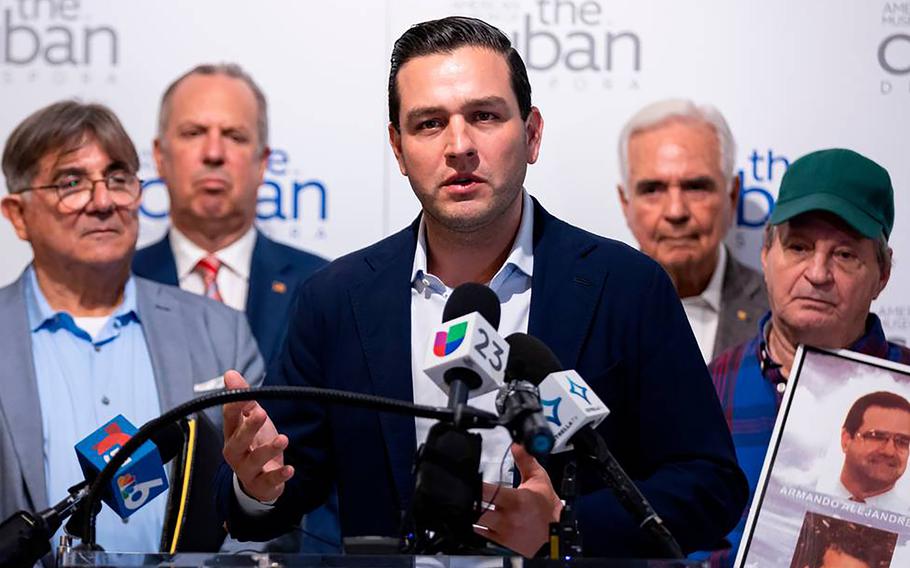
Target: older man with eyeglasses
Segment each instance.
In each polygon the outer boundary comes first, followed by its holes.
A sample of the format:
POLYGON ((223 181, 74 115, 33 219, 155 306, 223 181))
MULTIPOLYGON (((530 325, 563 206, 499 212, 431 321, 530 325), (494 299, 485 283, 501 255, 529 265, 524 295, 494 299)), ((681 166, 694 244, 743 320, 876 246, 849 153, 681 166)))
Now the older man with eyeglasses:
MULTIPOLYGON (((830 349, 846 349, 901 363, 910 363, 910 349, 887 341, 879 318, 869 310, 872 302, 883 291, 891 275, 892 251, 888 244, 894 221, 893 186, 888 172, 876 162, 851 150, 839 148, 815 151, 793 162, 781 182, 778 199, 766 230, 761 258, 771 311, 762 318, 754 338, 721 354, 708 366, 734 439, 738 460, 749 481, 750 493, 754 494, 798 345, 803 344, 830 349)), ((721 553, 733 558, 745 525, 745 513, 738 527, 727 537, 733 547, 721 553)))
MULTIPOLYGON (((69 488, 84 479, 73 446, 119 413, 138 426, 192 397, 229 369, 245 368, 247 376, 261 379, 265 367, 243 314, 211 300, 133 276, 130 267, 137 239, 141 183, 136 174, 140 163, 134 146, 113 112, 100 105, 66 101, 47 106, 28 117, 10 134, 3 152, 2 167, 9 192, 0 203, 18 237, 30 243, 34 258, 17 281, 0 290, 0 393, 0 519, 20 509, 41 510, 65 497, 69 488)), ((218 550, 225 533, 212 519, 207 506, 187 511, 179 540, 172 538, 180 490, 168 497, 151 502, 131 516, 126 524, 107 509, 98 518, 98 541, 108 550, 156 552, 164 541, 170 550, 218 550)), ((211 484, 211 471, 206 471, 206 462, 217 463, 221 447, 220 414, 199 418, 190 510, 211 484)), ((172 486, 181 486, 176 471, 171 476, 172 486)))

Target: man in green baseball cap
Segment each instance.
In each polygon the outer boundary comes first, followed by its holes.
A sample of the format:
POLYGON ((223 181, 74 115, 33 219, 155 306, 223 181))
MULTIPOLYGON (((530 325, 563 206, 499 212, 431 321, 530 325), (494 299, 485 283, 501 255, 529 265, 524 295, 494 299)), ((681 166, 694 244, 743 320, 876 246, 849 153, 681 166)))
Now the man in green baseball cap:
MULTIPOLYGON (((877 316, 869 312, 872 301, 881 293, 890 278, 892 255, 888 243, 894 220, 893 188, 888 172, 874 161, 848 149, 830 149, 813 152, 793 162, 782 180, 777 202, 766 229, 761 257, 770 308, 753 339, 721 354, 709 367, 732 432, 739 463, 748 478, 752 495, 755 489, 797 346, 803 344, 826 348, 843 348, 894 361, 910 364, 910 350, 887 341, 877 316)), ((727 536, 733 547, 726 552, 733 558, 744 528, 744 520, 727 536)), ((866 502, 873 503, 877 496, 868 496, 866 502)))

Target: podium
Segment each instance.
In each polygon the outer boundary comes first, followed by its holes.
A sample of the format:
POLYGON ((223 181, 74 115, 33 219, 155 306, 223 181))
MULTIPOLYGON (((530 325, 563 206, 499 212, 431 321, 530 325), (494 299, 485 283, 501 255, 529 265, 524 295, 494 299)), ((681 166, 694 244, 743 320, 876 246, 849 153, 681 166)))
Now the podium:
POLYGON ((211 567, 235 568, 558 568, 578 567, 583 568, 603 567, 608 568, 708 568, 708 562, 681 560, 611 559, 583 558, 561 561, 502 556, 400 556, 378 555, 304 555, 257 553, 211 554, 198 553, 156 554, 93 552, 65 550, 58 556, 58 568, 109 567, 149 567, 188 568, 211 567))

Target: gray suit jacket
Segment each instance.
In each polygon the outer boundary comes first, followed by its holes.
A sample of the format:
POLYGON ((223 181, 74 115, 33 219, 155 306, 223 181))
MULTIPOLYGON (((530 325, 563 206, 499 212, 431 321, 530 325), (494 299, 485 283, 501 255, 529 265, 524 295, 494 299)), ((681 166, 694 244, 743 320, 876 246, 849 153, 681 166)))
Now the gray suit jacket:
MULTIPOLYGON (((162 412, 194 397, 194 384, 207 382, 230 369, 237 369, 251 382, 260 384, 264 373, 264 365, 244 314, 211 300, 141 278, 136 277, 137 306, 153 367, 162 412)), ((41 415, 24 294, 25 278, 21 275, 18 280, 0 290, 0 437, 0 521, 21 509, 39 511, 63 499, 64 495, 47 495, 42 449, 43 439, 41 415)), ((209 414, 220 431, 220 410, 209 414)))
POLYGON ((712 358, 716 358, 723 351, 751 339, 756 334, 758 322, 768 310, 768 303, 763 276, 758 272, 738 261, 728 250, 727 260, 721 296, 721 307, 712 358))

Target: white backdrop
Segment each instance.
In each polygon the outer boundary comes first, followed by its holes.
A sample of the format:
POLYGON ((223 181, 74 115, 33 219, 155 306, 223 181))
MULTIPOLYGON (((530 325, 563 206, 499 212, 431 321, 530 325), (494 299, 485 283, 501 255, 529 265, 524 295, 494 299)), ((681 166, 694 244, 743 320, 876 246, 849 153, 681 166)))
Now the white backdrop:
MULTIPOLYGON (((847 146, 871 157, 891 171, 898 215, 891 240, 897 262, 892 281, 875 306, 891 339, 910 340, 910 269, 902 261, 910 252, 910 199, 907 191, 910 175, 910 1, 858 0, 769 0, 747 3, 712 0, 359 0, 328 2, 282 0, 232 1, 0 0, 0 137, 4 141, 14 126, 34 110, 67 96, 102 102, 117 111, 143 156, 142 178, 156 179, 150 155, 159 97, 170 80, 200 62, 234 61, 246 68, 265 90, 270 106, 271 145, 276 152, 260 195, 260 226, 273 237, 333 258, 382 238, 412 220, 419 207, 405 179, 400 176, 386 141, 386 86, 390 45, 411 23, 452 14, 477 15, 511 35, 530 69, 534 103, 541 108, 546 123, 541 158, 530 170, 526 186, 550 211, 590 231, 633 243, 615 197, 619 175, 616 140, 623 122, 642 105, 661 98, 681 96, 715 104, 726 114, 738 143, 737 165, 747 194, 728 242, 740 259, 757 266, 760 229, 788 162, 819 147, 847 146)), ((161 183, 150 184, 143 204, 141 244, 157 239, 166 228, 167 199, 161 183)), ((0 284, 13 280, 30 258, 29 249, 0 220, 0 284)))

